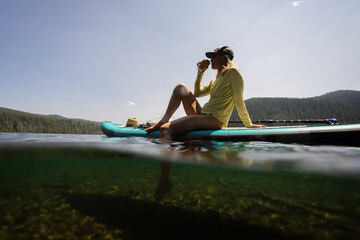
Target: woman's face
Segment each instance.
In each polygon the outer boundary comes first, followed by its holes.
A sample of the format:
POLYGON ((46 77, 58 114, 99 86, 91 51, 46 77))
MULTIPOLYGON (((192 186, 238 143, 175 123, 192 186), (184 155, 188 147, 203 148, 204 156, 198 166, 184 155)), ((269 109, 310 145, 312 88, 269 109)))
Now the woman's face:
POLYGON ((212 69, 217 70, 221 68, 224 64, 225 62, 226 64, 226 57, 222 55, 216 54, 215 54, 213 58, 211 60, 212 65, 212 69))

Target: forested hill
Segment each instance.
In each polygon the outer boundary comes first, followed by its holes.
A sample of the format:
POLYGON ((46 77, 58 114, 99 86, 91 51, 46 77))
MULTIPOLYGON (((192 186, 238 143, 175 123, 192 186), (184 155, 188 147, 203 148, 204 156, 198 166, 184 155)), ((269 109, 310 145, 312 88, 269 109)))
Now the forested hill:
POLYGON ((55 133, 78 134, 102 134, 100 124, 99 122, 96 122, 78 119, 70 119, 63 117, 59 115, 44 115, 28 113, 10 109, 0 107, 0 132, 14 132, 37 133, 55 133))
MULTIPOLYGON (((360 122, 360 91, 344 90, 338 90, 340 91, 331 92, 320 96, 308 98, 252 98, 245 101, 246 106, 250 115, 251 119, 256 120, 274 119, 275 120, 306 119, 315 119, 336 118, 339 123, 349 123, 360 122)), ((239 120, 239 118, 235 108, 230 120, 239 120)))
MULTIPOLYGON (((279 120, 302 119, 315 119, 336 118, 339 123, 360 123, 360 91, 342 90, 338 91, 332 92, 320 96, 308 98, 252 98, 245 101, 249 113, 252 120, 259 120, 272 119, 279 120)), ((57 115, 44 115, 28 113, 0 107, 0 132, 58 133, 81 134, 102 134, 99 122, 90 121, 78 119, 70 119, 57 115)), ((236 108, 234 110, 230 120, 239 120, 236 108)))

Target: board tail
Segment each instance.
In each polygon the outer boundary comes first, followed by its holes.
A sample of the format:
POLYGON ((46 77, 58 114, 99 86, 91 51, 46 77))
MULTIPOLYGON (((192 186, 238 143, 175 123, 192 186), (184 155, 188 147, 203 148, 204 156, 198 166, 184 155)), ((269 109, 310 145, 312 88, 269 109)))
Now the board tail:
POLYGON ((115 137, 115 132, 112 130, 108 129, 103 125, 107 122, 102 122, 101 127, 102 132, 108 137, 115 137))

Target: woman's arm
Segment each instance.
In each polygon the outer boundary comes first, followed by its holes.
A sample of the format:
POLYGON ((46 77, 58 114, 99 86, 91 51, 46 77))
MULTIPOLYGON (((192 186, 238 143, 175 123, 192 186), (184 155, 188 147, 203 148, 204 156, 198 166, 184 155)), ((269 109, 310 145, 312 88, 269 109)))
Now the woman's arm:
MULTIPOLYGON (((205 71, 206 71, 207 67, 204 69, 198 69, 198 71, 194 86, 194 96, 196 97, 200 97, 205 96, 209 94, 210 94, 211 85, 212 81, 210 81, 207 85, 203 86, 201 86, 201 81, 205 71)), ((200 65, 203 62, 199 62, 198 64, 198 68, 200 65)))
POLYGON ((234 69, 228 70, 232 71, 229 74, 231 79, 230 79, 233 92, 233 97, 234 103, 236 107, 240 118, 246 127, 251 128, 266 128, 266 126, 264 125, 258 125, 252 124, 252 123, 245 105, 243 98, 244 82, 241 74, 238 70, 234 69))
POLYGON ((244 82, 241 74, 238 70, 234 68, 231 68, 226 71, 230 71, 227 73, 230 79, 233 95, 233 100, 238 112, 240 118, 244 125, 249 128, 253 125, 250 118, 244 102, 243 97, 244 82))

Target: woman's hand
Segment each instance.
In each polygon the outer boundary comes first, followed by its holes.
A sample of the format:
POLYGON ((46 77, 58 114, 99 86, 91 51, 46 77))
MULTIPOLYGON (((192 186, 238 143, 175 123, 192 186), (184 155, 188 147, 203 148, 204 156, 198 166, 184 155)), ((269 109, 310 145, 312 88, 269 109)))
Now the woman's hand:
POLYGON ((251 124, 253 125, 249 128, 267 128, 267 126, 263 125, 259 125, 251 124))
POLYGON ((208 60, 203 60, 197 63, 198 69, 200 72, 203 72, 207 70, 209 65, 210 65, 210 61, 208 60))

